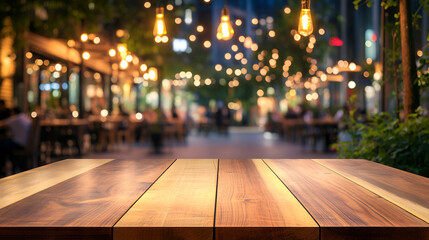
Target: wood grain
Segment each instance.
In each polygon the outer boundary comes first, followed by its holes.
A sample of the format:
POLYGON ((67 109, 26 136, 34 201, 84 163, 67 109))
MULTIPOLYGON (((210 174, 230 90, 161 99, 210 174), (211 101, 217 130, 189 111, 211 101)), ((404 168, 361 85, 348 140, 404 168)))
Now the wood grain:
POLYGON ((413 174, 373 162, 360 159, 320 159, 313 160, 343 176, 365 188, 397 205, 429 223, 429 179, 424 177, 413 174))
POLYGON ((217 197, 215 229, 215 239, 318 239, 319 235, 318 226, 308 213, 296 199, 266 165, 261 160, 241 159, 220 159, 219 164, 218 190, 217 197))
POLYGON ((311 160, 303 160, 295 159, 281 160, 277 159, 275 160, 264 160, 268 165, 279 177, 315 219, 320 226, 322 239, 352 239, 353 234, 359 233, 367 239, 429 239, 429 225, 402 209, 332 171, 311 160))
POLYGON ((178 159, 129 210, 114 227, 114 239, 149 239, 153 240, 166 239, 194 239, 199 240, 213 238, 213 229, 215 208, 218 159, 178 159))
POLYGON ((0 239, 16 239, 25 238, 26 234, 24 230, 30 228, 34 229, 32 233, 34 239, 50 239, 54 238, 65 239, 73 239, 80 238, 92 239, 112 237, 112 227, 120 218, 147 189, 171 164, 175 160, 115 160, 67 180, 19 201, 0 210, 0 239), (47 231, 46 228, 52 228, 55 227, 55 231, 47 231))
POLYGON ((113 160, 114 159, 67 159, 69 160, 64 160, 40 167, 4 178, 0 180, 0 208, 2 208, 54 185, 97 167, 113 160))

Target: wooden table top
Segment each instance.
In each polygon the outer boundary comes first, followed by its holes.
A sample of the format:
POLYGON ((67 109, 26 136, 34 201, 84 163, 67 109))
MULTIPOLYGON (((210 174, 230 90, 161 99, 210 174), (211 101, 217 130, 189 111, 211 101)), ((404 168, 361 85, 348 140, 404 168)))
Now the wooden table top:
POLYGON ((333 159, 157 159, 118 160, 74 159, 62 161, 5 178, 0 180, 0 239, 229 239, 410 239, 429 239, 429 179, 365 160, 333 159))

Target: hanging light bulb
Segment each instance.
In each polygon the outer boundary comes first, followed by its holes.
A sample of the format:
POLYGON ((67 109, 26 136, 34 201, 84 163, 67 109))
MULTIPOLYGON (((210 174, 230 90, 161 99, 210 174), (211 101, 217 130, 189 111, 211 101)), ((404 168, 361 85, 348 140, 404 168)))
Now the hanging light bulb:
POLYGON ((167 33, 164 20, 164 8, 162 7, 157 7, 156 10, 156 15, 155 24, 154 28, 153 33, 155 37, 161 37, 167 34, 167 33))
POLYGON ((226 6, 222 9, 222 11, 221 22, 217 30, 217 38, 220 40, 227 40, 231 39, 234 33, 231 22, 230 23, 229 11, 226 6))
POLYGON ((302 7, 300 15, 298 30, 299 34, 300 34, 303 36, 309 36, 313 31, 313 25, 310 10, 310 0, 302 0, 302 7))

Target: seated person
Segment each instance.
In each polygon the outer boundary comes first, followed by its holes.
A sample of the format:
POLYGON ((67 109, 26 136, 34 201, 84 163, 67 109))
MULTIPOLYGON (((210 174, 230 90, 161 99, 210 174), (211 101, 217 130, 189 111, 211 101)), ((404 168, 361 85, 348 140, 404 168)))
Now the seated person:
MULTIPOLYGON (((2 169, 6 162, 5 156, 12 152, 12 151, 22 149, 23 151, 26 146, 32 122, 31 118, 27 114, 21 113, 18 108, 14 108, 11 112, 11 116, 8 118, 0 121, 0 128, 7 127, 10 131, 12 137, 0 140, 0 169, 2 169)), ((15 168, 16 163, 12 162, 15 168)))
POLYGON ((0 120, 2 120, 8 118, 10 115, 10 110, 6 108, 6 104, 4 100, 0 100, 0 120))

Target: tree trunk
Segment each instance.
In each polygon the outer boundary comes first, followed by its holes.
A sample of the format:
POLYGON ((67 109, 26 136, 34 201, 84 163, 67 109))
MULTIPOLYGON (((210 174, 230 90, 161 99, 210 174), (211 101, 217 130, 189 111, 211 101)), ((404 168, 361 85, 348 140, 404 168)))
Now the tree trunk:
POLYGON ((403 82, 404 107, 405 117, 406 121, 410 114, 414 113, 419 105, 419 88, 415 80, 417 76, 417 70, 415 60, 415 52, 412 31, 411 19, 410 4, 410 0, 399 0, 400 20, 401 42, 402 55, 403 77, 403 82))

